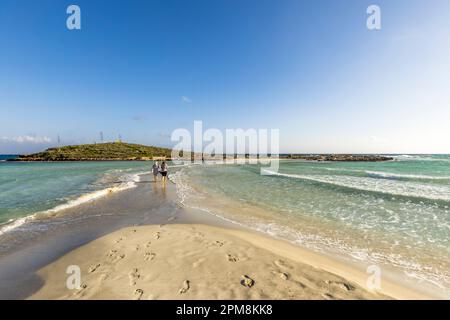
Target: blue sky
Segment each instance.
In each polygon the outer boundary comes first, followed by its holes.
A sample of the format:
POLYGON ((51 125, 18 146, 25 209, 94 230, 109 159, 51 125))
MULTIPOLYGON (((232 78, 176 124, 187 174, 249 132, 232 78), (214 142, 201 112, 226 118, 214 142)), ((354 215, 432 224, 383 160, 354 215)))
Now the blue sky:
POLYGON ((450 153, 450 2, 446 0, 423 1, 327 0, 312 1, 290 0, 150 0, 146 1, 54 0, 1 0, 0 8, 0 153, 20 153, 33 152, 56 144, 58 133, 63 144, 99 142, 99 131, 103 132, 105 140, 115 140, 120 133, 125 141, 171 147, 170 132, 179 127, 192 128, 193 120, 202 120, 205 128, 280 128, 281 152, 450 153), (366 9, 372 3, 381 7, 382 30, 370 32, 366 27, 366 9), (66 27, 66 9, 72 3, 81 7, 82 30, 69 31, 66 27))

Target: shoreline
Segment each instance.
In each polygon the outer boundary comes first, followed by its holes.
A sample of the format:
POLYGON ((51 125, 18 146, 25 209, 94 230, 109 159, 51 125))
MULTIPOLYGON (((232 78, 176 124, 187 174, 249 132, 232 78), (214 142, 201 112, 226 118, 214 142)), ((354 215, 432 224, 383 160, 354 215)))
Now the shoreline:
POLYGON ((91 191, 87 193, 82 193, 71 199, 60 203, 55 206, 45 210, 36 212, 1 223, 0 224, 0 236, 36 219, 43 218, 47 215, 53 214, 56 215, 60 212, 62 212, 67 209, 75 208, 83 204, 88 204, 88 203, 115 193, 134 188, 141 182, 141 176, 146 174, 142 172, 130 174, 134 181, 123 181, 114 183, 114 185, 101 189, 91 191))
MULTIPOLYGON (((187 208, 177 208, 186 215, 184 219, 164 216, 160 221, 162 226, 176 224, 181 231, 188 229, 193 225, 198 225, 200 229, 215 230, 215 234, 220 234, 226 237, 231 237, 239 242, 245 242, 252 250, 263 249, 275 256, 292 261, 296 263, 317 269, 324 273, 336 275, 340 278, 339 283, 348 283, 351 287, 355 287, 364 292, 367 278, 366 274, 351 266, 292 244, 286 241, 269 237, 258 232, 228 223, 223 219, 187 208)), ((88 264, 96 264, 96 261, 89 261, 88 257, 105 255, 100 249, 91 251, 90 247, 102 241, 103 237, 114 237, 131 227, 125 227, 125 229, 118 228, 92 239, 55 257, 51 262, 35 270, 39 276, 41 289, 27 296, 30 298, 59 298, 47 294, 55 290, 49 283, 56 280, 50 279, 47 275, 55 273, 63 277, 67 276, 58 265, 75 254, 84 256, 83 252, 90 252, 85 255, 88 264), (54 270, 49 273, 45 270, 54 270)), ((383 281, 382 294, 387 295, 376 298, 385 298, 391 297, 402 299, 427 299, 426 295, 419 294, 387 281, 383 281)), ((169 181, 166 189, 172 194, 166 200, 172 202, 175 195, 175 186, 169 181)), ((161 225, 150 224, 139 228, 155 228, 161 225)), ((327 299, 331 297, 313 295, 309 297, 327 299)), ((362 298, 363 296, 342 296, 342 298, 362 298)), ((128 191, 132 194, 136 188, 128 191)), ((108 202, 108 197, 101 201, 108 202)), ((184 265, 183 260, 177 263, 184 265)), ((87 264, 84 268, 90 268, 87 264)), ((375 298, 371 294, 369 298, 375 298)), ((166 208, 167 202, 162 209, 166 208)), ((321 280, 316 279, 318 284, 321 280)), ((150 232, 148 238, 152 237, 150 232)), ((377 295, 379 293, 369 293, 377 295)))
POLYGON ((182 210, 178 204, 170 200, 176 197, 175 188, 168 182, 168 188, 162 188, 160 183, 153 183, 150 179, 150 175, 144 173, 136 187, 111 193, 103 197, 62 210, 55 215, 29 221, 20 227, 1 235, 0 274, 0 300, 23 299, 34 293, 44 283, 35 273, 40 269, 50 264, 69 252, 98 238, 125 227, 153 224, 178 223, 205 223, 213 225, 226 225, 226 222, 199 212, 189 212, 182 210))
MULTIPOLYGON (((250 245, 252 249, 258 248, 268 251, 274 255, 280 256, 281 251, 283 259, 288 259, 300 264, 319 269, 326 273, 330 273, 342 278, 340 282, 349 282, 352 287, 357 287, 363 291, 366 284, 367 275, 353 266, 316 253, 283 240, 273 238, 267 235, 236 225, 218 217, 187 208, 176 208, 177 213, 171 216, 167 216, 167 205, 174 202, 175 192, 175 186, 168 182, 167 189, 163 193, 155 196, 164 198, 157 208, 150 206, 146 210, 155 211, 163 215, 156 219, 151 219, 147 222, 137 224, 151 228, 155 227, 155 223, 159 225, 171 225, 176 224, 184 230, 193 224, 207 229, 212 228, 224 236, 236 238, 250 245)), ((49 279, 41 273, 53 268, 62 260, 78 251, 83 251, 102 239, 101 237, 108 237, 121 232, 122 228, 129 228, 130 224, 126 224, 112 229, 85 240, 55 256, 49 261, 35 268, 32 273, 41 275, 39 279, 40 284, 35 286, 35 289, 24 297, 34 297, 43 288, 47 288, 49 279)), ((408 288, 384 280, 381 293, 394 298, 405 299, 426 299, 430 296, 412 291, 408 288)), ((140 197, 148 193, 143 185, 138 186, 140 187, 129 190, 118 192, 114 197, 125 198, 132 194, 141 192, 140 197)), ((80 207, 88 207, 98 202, 100 207, 111 201, 108 196, 97 201, 80 205, 80 207)), ((93 252, 86 256, 99 256, 100 252, 93 252)), ((45 297, 47 293, 40 292, 38 296, 45 297)), ((64 276, 68 276, 63 272, 58 272, 64 276)), ((74 212, 79 208, 72 208, 74 212)), ((321 299, 320 295, 314 298, 321 299)), ((323 300, 328 298, 322 295, 323 300)))

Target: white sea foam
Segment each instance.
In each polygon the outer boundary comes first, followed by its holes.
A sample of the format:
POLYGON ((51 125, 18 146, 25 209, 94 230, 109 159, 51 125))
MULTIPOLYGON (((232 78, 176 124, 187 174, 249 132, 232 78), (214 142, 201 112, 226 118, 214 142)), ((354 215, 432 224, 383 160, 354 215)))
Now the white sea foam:
MULTIPOLYGON (((427 282, 441 289, 447 287, 450 283, 450 276, 448 272, 423 263, 413 257, 392 252, 379 250, 375 247, 370 249, 344 239, 318 233, 304 231, 277 222, 276 217, 272 220, 263 221, 247 215, 238 218, 233 216, 230 220, 222 210, 209 208, 207 204, 201 201, 202 196, 197 197, 197 192, 185 172, 180 171, 172 178, 176 184, 180 202, 193 209, 197 209, 232 223, 264 233, 277 238, 281 238, 310 249, 314 251, 338 256, 345 259, 349 259, 364 264, 374 264, 385 265, 404 272, 409 276, 411 275, 420 282, 427 282)), ((374 189, 372 181, 378 181, 382 184, 375 190, 380 192, 387 187, 385 182, 389 180, 360 177, 348 177, 344 176, 344 180, 338 180, 343 176, 325 176, 322 182, 354 187, 361 188, 358 184, 363 180, 362 188, 374 189)), ((309 176, 278 174, 279 175, 298 179, 317 180, 316 178, 324 176, 309 176)), ((418 191, 415 189, 400 190, 395 189, 396 193, 411 193, 418 191)), ((393 181, 392 186, 396 187, 398 181, 393 181)), ((437 195, 443 198, 443 192, 437 195)))
POLYGON ((280 176, 290 178, 306 180, 333 185, 364 191, 375 192, 394 195, 428 199, 433 200, 439 200, 450 201, 450 190, 448 186, 441 186, 413 183, 415 182, 402 182, 390 180, 384 180, 364 177, 342 176, 310 175, 303 175, 279 173, 270 170, 264 169, 263 170, 272 175, 280 176))
POLYGON ((390 157, 393 157, 395 160, 400 161, 435 161, 446 162, 450 162, 450 159, 446 158, 434 158, 428 155, 395 155, 390 157))
POLYGON ((192 190, 189 186, 189 185, 184 182, 183 176, 184 174, 182 170, 180 170, 175 173, 170 175, 169 177, 171 181, 175 183, 176 187, 176 191, 178 196, 178 200, 181 205, 185 205, 185 201, 187 196, 192 190))
POLYGON ((365 171, 367 174, 381 177, 386 178, 402 178, 413 179, 434 180, 450 180, 450 176, 436 176, 422 175, 404 174, 392 173, 388 172, 372 171, 365 171))
POLYGON ((140 181, 140 175, 145 172, 140 173, 130 174, 122 176, 120 184, 114 186, 84 194, 77 197, 55 207, 50 209, 32 214, 24 217, 9 221, 3 225, 0 229, 0 236, 17 228, 29 222, 38 219, 36 218, 47 217, 53 215, 64 210, 78 206, 82 204, 96 200, 106 196, 110 194, 126 190, 132 188, 136 187, 136 183, 140 181))
POLYGON ((353 169, 341 168, 330 168, 326 167, 324 168, 320 168, 322 169, 330 171, 348 172, 358 173, 365 172, 364 170, 353 169))
POLYGON ((320 168, 329 171, 344 172, 361 173, 365 173, 372 176, 377 176, 383 178, 403 178, 407 179, 436 180, 450 180, 450 176, 436 176, 424 175, 404 174, 396 173, 380 171, 374 171, 354 169, 340 168, 320 168))

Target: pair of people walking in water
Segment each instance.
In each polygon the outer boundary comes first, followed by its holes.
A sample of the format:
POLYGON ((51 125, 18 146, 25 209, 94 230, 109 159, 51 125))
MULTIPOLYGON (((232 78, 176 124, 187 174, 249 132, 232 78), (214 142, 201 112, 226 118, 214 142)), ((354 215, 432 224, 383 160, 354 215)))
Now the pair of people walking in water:
POLYGON ((161 180, 161 181, 166 182, 168 173, 168 166, 164 160, 160 166, 157 161, 153 164, 152 169, 152 170, 154 181, 157 181, 158 174, 160 173, 162 177, 161 180))

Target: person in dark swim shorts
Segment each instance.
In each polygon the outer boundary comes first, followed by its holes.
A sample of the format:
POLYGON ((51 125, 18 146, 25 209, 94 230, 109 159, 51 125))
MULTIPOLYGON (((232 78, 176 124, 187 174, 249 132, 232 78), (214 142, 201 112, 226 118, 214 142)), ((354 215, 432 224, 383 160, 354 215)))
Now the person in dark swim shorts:
POLYGON ((160 168, 160 172, 162 176, 162 180, 164 183, 167 179, 168 169, 168 167, 165 161, 163 161, 160 168))

